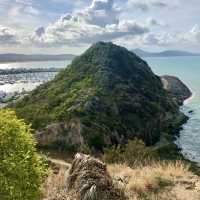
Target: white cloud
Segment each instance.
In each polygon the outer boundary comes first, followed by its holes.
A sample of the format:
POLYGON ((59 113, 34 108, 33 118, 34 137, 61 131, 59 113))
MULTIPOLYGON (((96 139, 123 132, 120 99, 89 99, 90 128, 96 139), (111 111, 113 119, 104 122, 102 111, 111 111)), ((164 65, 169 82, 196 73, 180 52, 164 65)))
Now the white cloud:
POLYGON ((200 46, 200 26, 196 24, 197 25, 194 25, 192 29, 188 31, 183 32, 167 33, 165 32, 154 34, 149 33, 144 35, 142 38, 143 38, 143 43, 148 45, 152 45, 152 44, 156 45, 165 46, 171 45, 172 46, 174 45, 179 46, 180 44, 188 46, 194 45, 195 46, 200 46))
POLYGON ((151 17, 149 17, 146 19, 146 23, 145 23, 149 28, 150 26, 150 28, 155 26, 156 28, 156 26, 160 27, 164 27, 168 26, 168 25, 155 19, 151 17))
POLYGON ((200 26, 196 24, 197 25, 194 25, 190 31, 185 33, 181 34, 180 38, 184 40, 184 42, 189 42, 198 43, 196 44, 200 45, 200 26))
POLYGON ((108 24, 116 24, 119 22, 118 17, 119 12, 113 5, 113 0, 93 0, 93 1, 90 7, 86 8, 84 11, 80 12, 77 13, 77 15, 88 23, 93 24, 104 27, 105 26, 108 24))
POLYGON ((198 25, 194 25, 192 29, 188 31, 182 32, 176 32, 172 33, 164 32, 151 32, 141 35, 139 35, 135 37, 129 36, 123 37, 119 39, 116 40, 116 43, 129 47, 129 48, 138 47, 142 48, 143 47, 155 47, 174 48, 180 48, 180 44, 185 47, 190 47, 195 46, 200 47, 200 26, 198 25))
POLYGON ((33 4, 33 1, 31 0, 15 0, 16 3, 25 5, 29 5, 29 6, 33 4))
POLYGON ((57 21, 55 23, 51 24, 45 28, 40 28, 36 30, 34 34, 30 37, 30 41, 40 46, 45 45, 43 46, 72 45, 76 45, 87 44, 95 42, 101 40, 105 41, 109 41, 114 39, 128 35, 134 36, 143 34, 149 31, 148 27, 140 24, 132 20, 125 20, 119 21, 118 14, 119 16, 119 12, 113 5, 113 0, 93 0, 92 5, 82 11, 77 11, 71 14, 67 14, 63 16, 57 21))
POLYGON ((12 29, 11 28, 0 25, 0 44, 2 45, 15 44, 19 43, 19 42, 16 32, 12 29))
POLYGON ((171 45, 177 43, 177 39, 176 35, 171 34, 167 33, 163 32, 165 33, 157 33, 159 34, 150 33, 143 36, 141 42, 142 43, 145 45, 149 45, 166 46, 171 45))
POLYGON ((152 8, 164 8, 168 7, 168 3, 167 5, 164 1, 160 0, 128 0, 127 7, 130 9, 139 9, 143 11, 146 11, 152 8))
MULTIPOLYGON (((46 1, 28 0, 0 0, 1 24, 4 26, 0 26, 0 43, 2 47, 6 44, 5 48, 14 47, 17 42, 21 48, 26 50, 26 48, 52 51, 56 49, 58 53, 64 48, 70 51, 73 47, 81 51, 92 43, 100 40, 105 41, 112 41, 130 48, 140 47, 151 48, 177 48, 188 47, 200 49, 200 24, 196 25, 191 28, 191 24, 198 23, 198 17, 194 17, 198 11, 197 0, 191 0, 195 6, 188 2, 180 3, 184 0, 176 0, 172 1, 168 0, 104 0, 74 0, 69 2, 69 0, 50 0, 46 1), (66 9, 74 10, 71 12, 62 16, 53 23, 48 24, 50 20, 55 19, 55 16, 44 15, 45 12, 51 11, 56 3, 61 2, 54 7, 61 6, 66 2, 66 9), (144 11, 138 15, 137 10, 144 11), (189 15, 184 15, 187 10, 189 15), (46 5, 45 2, 47 2, 52 5, 46 5), (89 6, 85 7, 90 2, 92 3, 89 6), (12 16, 12 22, 10 19, 8 16, 12 16), (7 28, 8 25, 13 28, 7 28), (39 28, 34 31, 35 27, 39 28), (39 27, 44 25, 45 23, 45 27, 39 27)), ((56 16, 61 15, 61 11, 56 11, 56 16)))

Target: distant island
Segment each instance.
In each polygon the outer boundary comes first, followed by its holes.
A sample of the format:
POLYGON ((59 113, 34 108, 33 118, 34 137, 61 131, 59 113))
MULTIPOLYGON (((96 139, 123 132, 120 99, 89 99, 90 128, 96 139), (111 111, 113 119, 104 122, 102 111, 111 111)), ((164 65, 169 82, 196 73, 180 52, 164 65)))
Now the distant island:
POLYGON ((149 52, 139 49, 135 49, 131 51, 133 52, 139 56, 142 57, 168 57, 183 56, 200 56, 200 53, 193 53, 184 51, 174 50, 170 50, 159 52, 149 52))
MULTIPOLYGON (((55 55, 47 54, 19 54, 9 53, 7 54, 0 54, 0 63, 17 62, 31 62, 36 61, 34 62, 45 61, 58 61, 73 60, 76 56, 77 55, 69 54, 59 54, 55 55)), ((174 50, 170 50, 159 52, 148 52, 141 49, 135 49, 131 51, 141 57, 164 57, 183 56, 200 56, 200 53, 193 53, 184 51, 174 50)))
POLYGON ((14 54, 11 53, 7 54, 0 54, 0 63, 17 62, 23 62, 40 61, 57 61, 72 60, 77 55, 69 54, 61 54, 57 55, 39 54, 28 55, 26 54, 14 54))

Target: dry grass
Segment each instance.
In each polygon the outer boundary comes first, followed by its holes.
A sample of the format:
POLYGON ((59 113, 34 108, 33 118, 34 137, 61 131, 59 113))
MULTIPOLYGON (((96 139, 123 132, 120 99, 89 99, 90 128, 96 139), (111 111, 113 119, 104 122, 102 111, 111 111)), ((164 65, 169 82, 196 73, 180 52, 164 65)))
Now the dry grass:
POLYGON ((200 183, 199 177, 194 176, 189 170, 189 166, 184 164, 180 160, 175 162, 171 162, 167 163, 166 162, 160 163, 162 162, 155 163, 150 166, 147 166, 142 168, 138 168, 132 169, 124 165, 109 165, 108 170, 111 175, 115 181, 116 184, 124 190, 130 200, 140 200, 144 199, 153 200, 196 200, 200 199, 200 188, 198 184, 200 183))
MULTIPOLYGON (((174 162, 158 162, 148 166, 142 167, 137 167, 133 169, 124 164, 115 164, 107 166, 108 171, 117 187, 124 191, 126 195, 129 200, 200 200, 200 178, 189 171, 189 166, 180 161, 174 162)), ((48 178, 45 185, 45 196, 44 200, 55 200, 66 199, 66 181, 68 174, 68 169, 64 166, 60 167, 58 173, 52 173, 48 178)))
MULTIPOLYGON (((57 194, 58 196, 60 192, 58 191, 64 191, 62 190, 66 188, 64 188, 66 184, 66 182, 68 175, 69 167, 63 166, 59 166, 59 167, 51 171, 51 172, 45 183, 44 188, 44 195, 43 200, 48 200, 57 198, 57 194)), ((62 195, 61 193, 60 195, 62 195)))

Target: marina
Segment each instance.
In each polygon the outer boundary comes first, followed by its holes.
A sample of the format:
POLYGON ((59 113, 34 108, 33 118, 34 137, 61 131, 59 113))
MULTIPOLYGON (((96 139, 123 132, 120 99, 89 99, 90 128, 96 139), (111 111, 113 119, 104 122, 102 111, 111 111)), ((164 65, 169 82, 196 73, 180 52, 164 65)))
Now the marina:
POLYGON ((5 70, 1 69, 0 72, 0 108, 4 107, 7 103, 13 100, 17 99, 23 95, 25 95, 29 92, 34 89, 41 84, 49 81, 53 79, 60 70, 59 68, 57 69, 53 68, 45 69, 40 68, 38 69, 13 69, 5 70))

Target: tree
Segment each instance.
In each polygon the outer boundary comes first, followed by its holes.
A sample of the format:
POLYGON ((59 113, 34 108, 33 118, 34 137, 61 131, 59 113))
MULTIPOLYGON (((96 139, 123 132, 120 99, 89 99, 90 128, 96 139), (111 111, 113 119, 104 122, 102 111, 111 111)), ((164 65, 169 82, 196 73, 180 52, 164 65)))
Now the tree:
POLYGON ((0 110, 0 199, 5 200, 38 200, 41 193, 41 188, 42 184, 46 171, 45 166, 42 161, 41 157, 36 153, 35 143, 31 134, 30 126, 26 125, 24 121, 17 119, 14 111, 8 110, 0 110))

